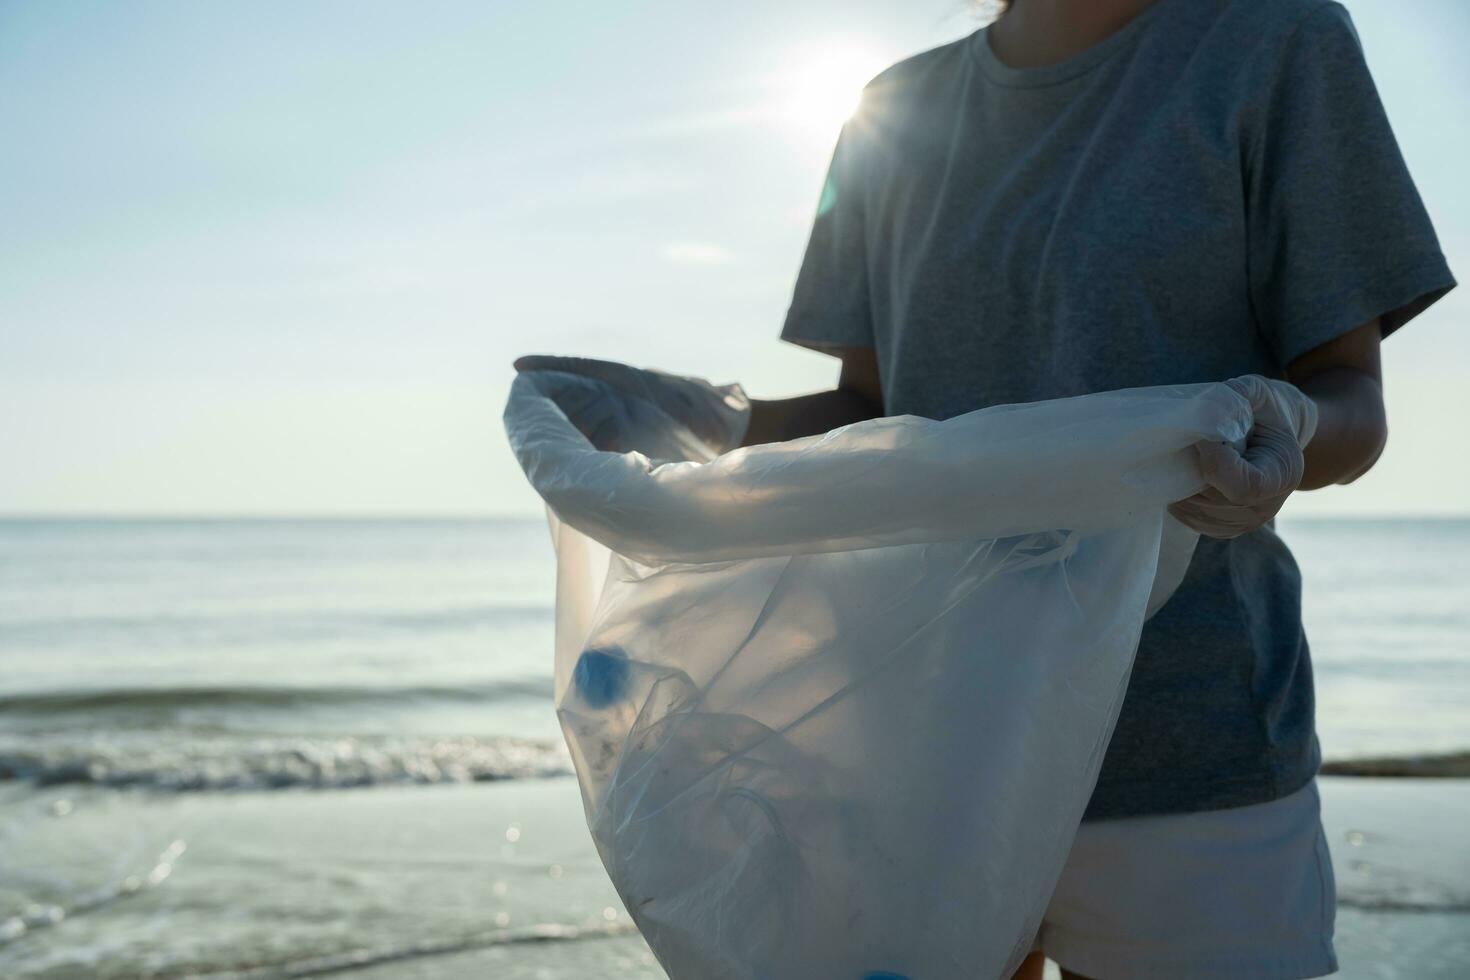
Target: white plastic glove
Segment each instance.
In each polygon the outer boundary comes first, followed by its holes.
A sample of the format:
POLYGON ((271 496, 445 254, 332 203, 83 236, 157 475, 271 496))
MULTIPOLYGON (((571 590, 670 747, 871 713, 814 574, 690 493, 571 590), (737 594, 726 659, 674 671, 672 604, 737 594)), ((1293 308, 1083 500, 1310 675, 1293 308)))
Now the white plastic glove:
POLYGON ((1220 442, 1196 443, 1201 471, 1208 485, 1203 491, 1169 506, 1169 512, 1188 527, 1213 538, 1232 538, 1256 529, 1275 516, 1289 496, 1300 484, 1304 474, 1303 451, 1316 431, 1317 407, 1311 399, 1290 383, 1249 374, 1225 382, 1249 401, 1255 418, 1244 447, 1220 442))
POLYGON ((557 403, 575 426, 599 449, 621 452, 642 448, 636 444, 641 431, 646 431, 648 408, 654 409, 690 431, 711 458, 741 445, 750 420, 750 401, 739 384, 716 386, 702 379, 671 374, 598 359, 529 354, 513 362, 518 372, 553 371, 593 380, 580 398, 567 397, 571 392, 560 392, 557 403), (608 397, 608 387, 622 397, 616 402, 608 397))

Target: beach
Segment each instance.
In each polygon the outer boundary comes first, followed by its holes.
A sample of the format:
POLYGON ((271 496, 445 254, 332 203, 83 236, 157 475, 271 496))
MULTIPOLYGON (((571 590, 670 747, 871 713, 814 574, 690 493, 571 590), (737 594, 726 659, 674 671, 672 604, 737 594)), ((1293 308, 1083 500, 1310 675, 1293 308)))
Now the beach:
MULTIPOLYGON (((19 978, 217 977, 648 978, 664 976, 609 886, 586 829, 580 795, 550 704, 550 551, 541 522, 164 522, 0 522, 0 655, 8 667, 0 693, 0 976, 19 978)), ((1463 602, 1470 526, 1463 522, 1313 522, 1283 529, 1304 567, 1326 771, 1371 774, 1320 776, 1323 813, 1338 886, 1337 945, 1344 978, 1462 978, 1470 961, 1470 786, 1464 777, 1464 720, 1470 700, 1470 604, 1463 602)))
MULTIPOLYGON (((31 977, 304 977, 347 973, 355 977, 654 978, 665 976, 623 912, 586 833, 575 779, 560 777, 473 784, 240 794, 80 794, 61 788, 31 798, 24 820, 12 815, 6 845, 11 870, 30 880, 64 879, 58 896, 104 892, 131 878, 143 884, 90 907, 61 908, 34 924, 30 939, 0 947, 4 975, 31 977)), ((1470 954, 1470 781, 1321 777, 1322 808, 1339 889, 1338 944, 1344 978, 1461 977, 1470 954)))

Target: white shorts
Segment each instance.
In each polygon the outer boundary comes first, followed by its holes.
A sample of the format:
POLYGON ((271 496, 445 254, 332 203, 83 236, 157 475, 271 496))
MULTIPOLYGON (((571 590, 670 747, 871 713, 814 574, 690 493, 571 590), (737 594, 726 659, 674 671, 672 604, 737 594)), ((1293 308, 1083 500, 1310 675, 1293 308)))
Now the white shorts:
POLYGON ((1254 980, 1296 980, 1334 973, 1338 967, 1332 940, 1336 905, 1334 877, 1320 818, 1320 801, 1315 780, 1293 794, 1267 803, 1190 814, 1147 816, 1083 823, 1037 936, 1036 946, 1067 970, 1098 980, 1174 980, 1250 978, 1254 980))

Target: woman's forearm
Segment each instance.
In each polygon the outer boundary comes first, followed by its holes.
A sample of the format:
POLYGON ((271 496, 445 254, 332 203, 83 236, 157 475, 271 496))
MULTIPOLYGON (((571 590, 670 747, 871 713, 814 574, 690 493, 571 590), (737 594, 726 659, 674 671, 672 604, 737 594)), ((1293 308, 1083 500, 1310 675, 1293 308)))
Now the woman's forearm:
POLYGON ((1305 472, 1299 489, 1307 490, 1351 482, 1370 469, 1382 453, 1388 436, 1381 384, 1371 374, 1352 368, 1343 367, 1324 370, 1296 383, 1315 403, 1319 412, 1316 432, 1304 452, 1305 472))
POLYGON ((782 441, 824 433, 844 425, 882 416, 882 408, 863 393, 847 388, 835 389, 785 399, 752 401, 750 422, 742 445, 752 445, 782 441))

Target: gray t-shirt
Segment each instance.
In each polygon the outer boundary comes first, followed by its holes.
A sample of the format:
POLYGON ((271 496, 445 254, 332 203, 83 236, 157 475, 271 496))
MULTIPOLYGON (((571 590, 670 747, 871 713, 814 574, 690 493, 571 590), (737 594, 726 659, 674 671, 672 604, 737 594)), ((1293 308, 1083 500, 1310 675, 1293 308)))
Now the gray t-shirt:
MULTIPOLYGON (((1455 284, 1392 133, 1346 9, 1332 0, 1159 0, 1114 34, 1061 64, 1017 70, 994 58, 985 29, 899 62, 874 78, 839 138, 781 337, 804 346, 872 346, 877 352, 886 412, 941 419, 985 407, 1136 386, 1221 380, 1251 372, 1280 378, 1291 360, 1379 315, 1386 334, 1415 316, 1455 284)), ((1276 799, 1304 785, 1319 768, 1310 661, 1300 613, 1301 578, 1289 550, 1270 526, 1231 541, 1203 539, 1179 592, 1144 630, 1125 702, 1087 818, 1225 808, 1276 799)))

